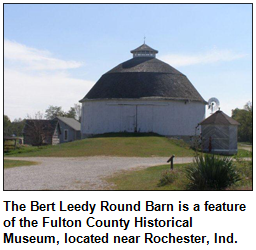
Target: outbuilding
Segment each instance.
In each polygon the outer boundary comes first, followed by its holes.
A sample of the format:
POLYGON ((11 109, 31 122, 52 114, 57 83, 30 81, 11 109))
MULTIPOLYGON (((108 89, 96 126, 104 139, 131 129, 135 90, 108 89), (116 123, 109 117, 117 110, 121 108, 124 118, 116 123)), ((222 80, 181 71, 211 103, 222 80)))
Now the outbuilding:
POLYGON ((194 136, 196 126, 205 116, 205 101, 186 76, 171 66, 156 58, 157 50, 153 49, 144 43, 136 49, 131 51, 133 58, 120 64, 102 76, 80 102, 82 103, 82 109, 81 132, 83 138, 98 134, 116 132, 138 132, 145 133, 152 132, 167 136, 194 136))
POLYGON ((59 136, 61 132, 60 129, 59 125, 58 120, 37 120, 27 119, 24 126, 23 130, 24 144, 33 145, 31 146, 48 145, 55 145, 59 143, 59 136))
POLYGON ((69 142, 81 139, 81 134, 80 129, 81 131, 81 126, 80 122, 79 122, 73 118, 63 117, 58 116, 54 119, 57 120, 59 123, 61 133, 59 136, 60 143, 69 142))
POLYGON ((239 123, 227 115, 223 112, 219 110, 198 124, 201 125, 202 149, 204 152, 215 153, 219 154, 232 155, 237 153, 237 135, 238 127, 239 123))

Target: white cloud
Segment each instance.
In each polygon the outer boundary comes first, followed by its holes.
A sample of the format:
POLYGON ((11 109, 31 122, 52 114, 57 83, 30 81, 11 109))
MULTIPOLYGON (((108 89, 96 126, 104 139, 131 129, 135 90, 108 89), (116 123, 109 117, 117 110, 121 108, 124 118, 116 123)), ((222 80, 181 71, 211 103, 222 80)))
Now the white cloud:
POLYGON ((16 42, 8 41, 10 40, 5 40, 4 43, 4 56, 6 60, 13 62, 19 62, 23 64, 23 66, 30 70, 62 70, 66 69, 77 68, 83 65, 79 62, 73 61, 66 61, 59 59, 53 57, 49 51, 44 50, 40 50, 23 45, 16 42))
POLYGON ((68 75, 62 73, 31 75, 26 72, 22 72, 13 70, 5 69, 4 82, 5 87, 4 90, 4 94, 5 114, 9 116, 12 120, 15 118, 25 118, 28 114, 32 116, 38 111, 44 112, 49 105, 60 106, 66 111, 72 106, 84 97, 84 96, 90 89, 94 83, 90 81, 83 80, 69 77, 68 75))
POLYGON ((94 83, 90 81, 75 78, 70 76, 68 69, 77 68, 81 66, 80 63, 73 61, 66 61, 54 58, 50 52, 27 47, 27 46, 6 40, 5 41, 5 58, 9 63, 5 63, 4 74, 4 113, 9 116, 12 120, 15 118, 25 118, 28 113, 31 117, 38 111, 43 112, 47 109, 49 105, 60 106, 66 111, 72 106, 84 97, 84 96, 90 89, 94 83))
POLYGON ((235 60, 240 59, 246 56, 246 54, 239 54, 235 53, 230 50, 220 50, 214 49, 212 50, 207 52, 203 54, 186 55, 180 54, 169 54, 161 56, 160 59, 166 62, 171 65, 178 67, 179 66, 183 66, 199 64, 206 64, 219 62, 224 61, 231 61, 235 60))

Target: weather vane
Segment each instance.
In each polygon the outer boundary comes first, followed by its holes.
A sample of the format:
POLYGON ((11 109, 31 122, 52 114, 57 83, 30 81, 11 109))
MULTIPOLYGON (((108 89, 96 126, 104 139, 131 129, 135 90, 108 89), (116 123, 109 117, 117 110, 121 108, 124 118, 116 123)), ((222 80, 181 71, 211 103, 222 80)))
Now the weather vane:
POLYGON ((146 38, 144 34, 144 36, 144 43, 145 45, 145 40, 146 38))

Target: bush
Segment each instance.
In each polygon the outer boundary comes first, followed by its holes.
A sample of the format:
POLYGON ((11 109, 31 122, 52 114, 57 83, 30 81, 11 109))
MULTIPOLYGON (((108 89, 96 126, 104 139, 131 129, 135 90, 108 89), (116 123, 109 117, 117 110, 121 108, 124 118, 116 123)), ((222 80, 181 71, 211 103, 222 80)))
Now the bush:
POLYGON ((240 180, 239 176, 233 163, 232 158, 228 157, 221 157, 219 156, 207 154, 203 156, 196 156, 194 160, 194 164, 187 168, 186 173, 188 178, 190 182, 188 186, 188 190, 223 190, 227 188, 235 183, 240 180))
POLYGON ((160 181, 159 179, 159 183, 156 185, 159 187, 165 186, 166 185, 171 184, 176 180, 177 176, 176 171, 174 170, 167 170, 163 172, 160 181))

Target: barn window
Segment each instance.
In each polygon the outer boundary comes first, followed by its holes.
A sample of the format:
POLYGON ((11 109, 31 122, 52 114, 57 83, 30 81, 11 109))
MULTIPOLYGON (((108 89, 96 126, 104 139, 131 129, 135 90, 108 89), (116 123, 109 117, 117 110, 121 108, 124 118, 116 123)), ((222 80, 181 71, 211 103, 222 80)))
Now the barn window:
POLYGON ((66 128, 64 131, 64 141, 67 141, 68 139, 68 130, 66 128))

